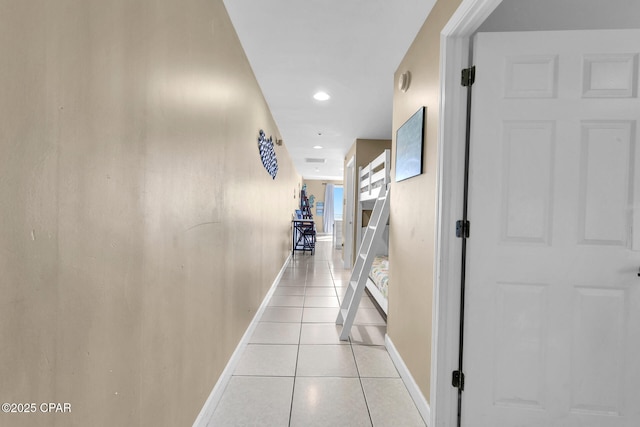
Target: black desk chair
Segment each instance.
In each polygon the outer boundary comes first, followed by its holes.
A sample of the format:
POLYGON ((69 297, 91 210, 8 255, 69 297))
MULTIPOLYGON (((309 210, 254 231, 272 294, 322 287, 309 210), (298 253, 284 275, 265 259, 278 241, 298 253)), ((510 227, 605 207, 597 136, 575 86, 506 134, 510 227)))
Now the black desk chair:
POLYGON ((303 227, 302 235, 303 239, 303 250, 310 250, 313 256, 315 252, 316 234, 315 224, 303 227))

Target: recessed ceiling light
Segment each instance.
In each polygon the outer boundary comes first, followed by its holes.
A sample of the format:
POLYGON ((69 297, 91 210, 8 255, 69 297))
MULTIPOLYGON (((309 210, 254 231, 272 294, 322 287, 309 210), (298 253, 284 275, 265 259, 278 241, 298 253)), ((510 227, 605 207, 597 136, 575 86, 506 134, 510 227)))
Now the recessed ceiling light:
POLYGON ((320 91, 313 95, 314 99, 315 99, 319 101, 325 101, 329 99, 330 99, 330 97, 326 92, 320 91))
POLYGON ((323 147, 319 145, 317 145, 312 148, 316 149, 323 149, 323 147))

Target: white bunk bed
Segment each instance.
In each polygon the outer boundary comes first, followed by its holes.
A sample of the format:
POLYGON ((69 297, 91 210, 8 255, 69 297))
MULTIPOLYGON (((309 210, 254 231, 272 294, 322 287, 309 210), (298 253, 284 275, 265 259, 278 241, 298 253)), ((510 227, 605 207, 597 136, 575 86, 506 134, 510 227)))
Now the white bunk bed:
MULTIPOLYGON (((391 150, 387 149, 366 166, 359 168, 358 181, 358 196, 357 205, 358 209, 356 220, 357 248, 361 244, 363 236, 363 227, 367 226, 368 219, 363 218, 364 212, 372 210, 381 190, 386 188, 390 182, 391 150)), ((387 296, 388 282, 388 224, 384 234, 384 245, 378 249, 366 286, 368 291, 382 310, 386 315, 388 308, 387 296)))

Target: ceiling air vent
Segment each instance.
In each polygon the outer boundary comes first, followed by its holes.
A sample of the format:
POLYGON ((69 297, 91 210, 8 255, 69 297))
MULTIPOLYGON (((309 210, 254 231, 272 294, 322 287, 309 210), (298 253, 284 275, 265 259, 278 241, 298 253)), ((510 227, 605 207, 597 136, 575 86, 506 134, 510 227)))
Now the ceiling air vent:
POLYGON ((305 158, 305 162, 308 163, 325 163, 326 161, 326 159, 322 158, 305 158))

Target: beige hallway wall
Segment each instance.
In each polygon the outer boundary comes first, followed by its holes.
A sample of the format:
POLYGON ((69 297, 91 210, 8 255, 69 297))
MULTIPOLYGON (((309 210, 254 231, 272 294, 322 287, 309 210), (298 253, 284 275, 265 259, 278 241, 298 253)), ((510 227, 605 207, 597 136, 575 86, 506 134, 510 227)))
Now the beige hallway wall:
POLYGON ((325 198, 326 184, 342 185, 342 181, 320 180, 308 180, 306 179, 302 181, 307 185, 307 194, 309 198, 313 194, 315 197, 314 207, 312 209, 313 218, 316 224, 316 229, 318 233, 324 233, 324 227, 323 223, 324 219, 324 215, 317 215, 316 209, 317 205, 317 202, 323 202, 324 204, 325 198))
POLYGON ((186 426, 193 422, 290 250, 290 221, 300 180, 284 146, 276 148, 280 170, 274 181, 263 168, 257 150, 258 129, 281 138, 220 0, 56 0, 0 0, 0 237, 0 402, 68 402, 73 406, 70 414, 0 414, 0 426, 186 426))
POLYGON ((391 196, 389 264, 389 297, 388 334, 426 398, 430 401, 431 346, 435 233, 438 123, 439 119, 439 102, 440 32, 460 4, 460 0, 438 0, 396 72, 394 82, 404 72, 411 71, 411 84, 406 94, 396 88, 394 94, 392 164, 395 164, 396 130, 422 106, 426 106, 426 125, 422 175, 393 184, 391 196))

